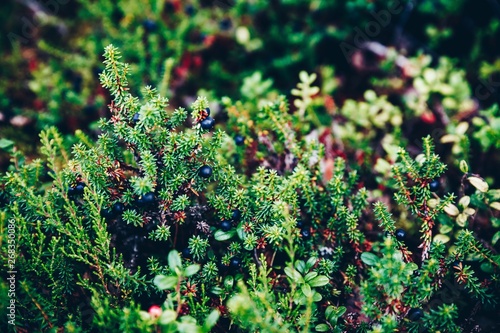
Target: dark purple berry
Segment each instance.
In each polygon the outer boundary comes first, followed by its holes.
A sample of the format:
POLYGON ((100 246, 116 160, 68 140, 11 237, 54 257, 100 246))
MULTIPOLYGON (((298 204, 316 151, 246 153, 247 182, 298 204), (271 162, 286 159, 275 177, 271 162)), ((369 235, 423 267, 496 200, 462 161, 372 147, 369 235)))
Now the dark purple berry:
POLYGON ((211 112, 210 108, 208 107, 204 109, 204 113, 205 112, 207 117, 210 116, 211 112))
POLYGON ((206 165, 205 165, 201 167, 198 172, 198 175, 203 178, 209 178, 212 174, 212 168, 210 166, 206 165))
POLYGON ((115 216, 114 215, 111 209, 103 208, 102 210, 101 208, 100 214, 103 218, 107 219, 111 219, 115 216))
POLYGON ((398 241, 404 241, 406 237, 406 231, 403 229, 397 229, 395 232, 395 236, 398 241))
POLYGON ((144 204, 150 204, 154 203, 155 199, 155 194, 152 192, 148 192, 142 196, 142 201, 143 199, 144 204))
POLYGON ((193 5, 189 4, 185 7, 185 13, 189 16, 193 16, 195 13, 195 9, 193 5))
POLYGON ((224 18, 226 19, 221 20, 219 24, 220 29, 224 31, 227 30, 228 30, 232 27, 232 23, 230 19, 228 18, 224 18))
POLYGON ((148 32, 152 32, 156 30, 157 26, 156 22, 150 19, 147 19, 143 21, 143 25, 144 29, 148 32))
POLYGON ((232 217, 233 221, 239 221, 241 217, 241 211, 237 209, 234 209, 232 212, 232 217))
POLYGON ((236 135, 234 139, 236 144, 237 145, 239 146, 244 144, 245 138, 245 137, 239 134, 237 135, 236 135))
POLYGON ((233 257, 230 262, 230 266, 233 268, 237 268, 236 269, 240 268, 241 264, 241 259, 237 257, 233 257))
POLYGON ((307 228, 303 228, 301 231, 301 233, 302 237, 306 239, 310 237, 311 235, 310 230, 307 228))
POLYGON ((296 227, 298 228, 302 228, 304 226, 304 222, 301 220, 297 220, 296 227))
POLYGON ((188 248, 190 247, 187 247, 183 249, 182 252, 182 256, 185 258, 191 258, 192 254, 190 249, 188 248))
POLYGON ((113 213, 117 215, 119 215, 123 212, 125 208, 124 204, 120 202, 116 202, 113 206, 112 209, 113 213))
POLYGON ((418 308, 413 308, 409 311, 408 315, 408 319, 409 319, 412 321, 416 321, 420 320, 423 316, 424 314, 422 310, 418 308))
POLYGON ((81 182, 77 183, 77 184, 74 189, 75 189, 75 193, 79 195, 84 193, 84 188, 86 185, 84 182, 81 182))
POLYGON ((433 181, 429 183, 429 187, 432 192, 436 192, 439 189, 440 183, 438 179, 434 179, 433 181))
POLYGON ((209 130, 212 129, 215 124, 215 120, 211 117, 207 116, 200 124, 201 124, 201 128, 205 130, 209 130))
POLYGON ((132 120, 135 124, 136 123, 138 122, 140 118, 140 114, 139 113, 135 113, 133 116, 132 120))
POLYGON ((232 227, 232 223, 231 222, 227 220, 223 220, 222 222, 221 220, 220 226, 221 230, 225 232, 229 231, 232 227))
POLYGON ((68 196, 72 196, 76 195, 76 191, 75 188, 71 187, 69 187, 67 192, 68 196))

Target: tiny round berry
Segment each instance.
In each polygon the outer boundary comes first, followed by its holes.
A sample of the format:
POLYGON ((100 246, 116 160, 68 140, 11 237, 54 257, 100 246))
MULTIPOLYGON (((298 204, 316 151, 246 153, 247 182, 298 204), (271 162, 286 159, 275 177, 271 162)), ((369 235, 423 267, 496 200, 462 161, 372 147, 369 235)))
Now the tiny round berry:
POLYGON ((205 112, 207 117, 210 116, 211 112, 210 108, 208 107, 204 109, 205 112))
POLYGON ((221 230, 225 232, 229 231, 232 227, 232 226, 231 222, 227 220, 223 220, 222 222, 221 220, 220 226, 221 230))
POLYGON ((203 178, 209 178, 212 174, 212 168, 210 166, 206 165, 205 165, 201 167, 198 172, 198 175, 203 178))
POLYGON ((311 235, 310 230, 306 228, 304 228, 301 230, 301 234, 303 238, 309 238, 311 235))
POLYGON ((68 196, 73 196, 77 193, 76 192, 75 188, 71 187, 69 187, 67 192, 68 196))
POLYGON ((434 179, 433 181, 429 183, 429 187, 432 192, 436 192, 439 188, 440 184, 438 179, 434 179))
POLYGON ((191 254, 192 255, 190 248, 189 250, 189 247, 187 247, 183 249, 182 252, 182 256, 185 258, 191 258, 191 254))
POLYGON ((75 189, 75 193, 78 194, 83 194, 84 192, 85 183, 81 182, 77 183, 77 184, 74 189, 75 189))
POLYGON ((154 202, 155 200, 155 194, 153 192, 149 192, 145 194, 140 198, 142 199, 144 204, 150 204, 154 202))
POLYGON ((397 229, 395 232, 395 236, 398 241, 404 241, 406 237, 406 231, 403 229, 397 229))
POLYGON ((133 116, 132 120, 135 124, 136 123, 138 122, 140 118, 140 114, 139 113, 135 113, 133 116))
POLYGON ((143 21, 143 25, 144 29, 148 32, 152 32, 156 30, 157 26, 156 22, 150 19, 147 19, 143 21))
POLYGON ((105 209, 101 209, 100 214, 103 218, 108 219, 110 219, 114 217, 114 215, 111 209, 103 208, 105 209))
POLYGON ((241 259, 237 257, 233 257, 230 262, 230 266, 234 268, 240 268, 241 264, 241 259))
POLYGON ((189 4, 188 4, 185 9, 185 13, 189 16, 193 16, 195 13, 195 9, 193 5, 189 4))
POLYGON ((113 206, 112 209, 113 213, 117 215, 122 214, 125 208, 124 204, 120 202, 116 202, 113 206))
POLYGON ((304 222, 301 220, 297 220, 296 227, 298 228, 302 228, 304 226, 304 222))
POLYGON ((162 313, 162 311, 161 307, 157 306, 158 305, 154 305, 149 308, 148 312, 153 319, 156 319, 160 317, 162 313))
POLYGON ((423 316, 424 314, 422 310, 418 308, 412 308, 408 313, 408 319, 410 319, 412 321, 416 321, 420 320, 423 316))
POLYGON ((239 146, 244 144, 245 138, 245 137, 239 134, 237 135, 236 135, 234 139, 236 144, 237 145, 239 146))
POLYGON ((232 212, 232 219, 235 221, 239 221, 241 217, 241 211, 237 209, 234 209, 232 212))
POLYGON ((215 124, 215 120, 211 117, 207 116, 200 124, 201 124, 201 128, 205 130, 210 130, 215 124))
POLYGON ((226 19, 221 20, 219 24, 220 29, 226 31, 224 30, 228 30, 232 27, 232 23, 230 19, 228 18, 224 18, 226 19))

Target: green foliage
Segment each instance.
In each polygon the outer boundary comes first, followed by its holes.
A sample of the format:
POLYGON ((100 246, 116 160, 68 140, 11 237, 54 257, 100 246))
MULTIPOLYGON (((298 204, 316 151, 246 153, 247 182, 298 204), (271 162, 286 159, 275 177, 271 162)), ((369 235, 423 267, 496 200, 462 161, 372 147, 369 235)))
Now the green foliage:
MULTIPOLYGON (((16 325, 25 330, 111 331, 226 332, 234 329, 265 332, 305 332, 314 331, 349 332, 429 331, 463 332, 463 315, 472 309, 457 298, 445 303, 439 300, 445 283, 456 283, 459 295, 476 299, 488 312, 497 310, 499 256, 472 226, 475 215, 491 230, 496 231, 490 242, 498 242, 498 190, 490 188, 489 180, 471 172, 467 161, 457 163, 464 173, 458 195, 443 193, 435 183, 450 167, 441 161, 430 136, 424 137, 419 155, 395 146, 398 131, 389 135, 393 140, 371 151, 387 150, 389 170, 387 193, 394 193, 394 201, 369 182, 362 164, 332 153, 333 143, 303 129, 316 124, 314 97, 320 90, 312 85, 318 75, 301 72, 295 110, 290 110, 286 96, 261 95, 271 86, 257 77, 248 81, 247 100, 233 102, 229 97, 223 100, 228 115, 227 132, 218 124, 215 130, 204 130, 201 124, 209 115, 210 100, 199 96, 189 108, 170 109, 168 99, 148 85, 138 97, 129 81, 133 67, 122 62, 119 50, 110 44, 104 54, 106 69, 100 74, 101 84, 111 92, 110 119, 100 119, 100 134, 95 141, 79 132, 70 152, 62 135, 53 126, 40 133, 42 158, 27 162, 8 140, 0 142, 12 155, 12 165, 1 179, 2 241, 8 237, 6 225, 11 221, 16 225, 16 268, 20 271, 16 325), (241 133, 246 137, 242 145, 232 143, 227 133, 241 133), (408 242, 397 229, 403 227, 420 245, 408 242), (199 170, 208 166, 212 172, 207 178, 199 170), (267 87, 260 91, 249 87, 255 84, 267 87)), ((385 99, 368 90, 361 108, 378 110, 367 124, 345 112, 346 120, 369 131, 381 128, 380 119, 393 119, 395 129, 404 113, 385 99)))

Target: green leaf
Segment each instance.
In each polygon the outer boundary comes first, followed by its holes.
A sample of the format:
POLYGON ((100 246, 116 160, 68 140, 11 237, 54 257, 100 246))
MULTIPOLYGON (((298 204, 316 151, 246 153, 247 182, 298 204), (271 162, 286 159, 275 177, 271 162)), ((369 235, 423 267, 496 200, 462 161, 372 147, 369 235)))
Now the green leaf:
POLYGON ((186 277, 192 276, 193 275, 197 273, 200 269, 200 265, 196 264, 194 264, 185 268, 184 273, 186 277))
POLYGON ((312 271, 305 275, 304 280, 307 282, 316 277, 319 274, 316 272, 312 271))
POLYGON ((301 274, 296 270, 290 267, 285 267, 284 272, 285 270, 285 273, 293 282, 298 283, 300 283, 302 279, 303 281, 301 274))
POLYGON ((493 246, 497 243, 500 238, 500 231, 497 231, 492 238, 492 242, 491 240, 492 246, 493 246))
POLYGON ((323 275, 319 275, 321 276, 318 276, 309 281, 308 284, 312 287, 320 287, 325 285, 329 283, 329 278, 323 275))
POLYGON ((214 327, 218 320, 220 316, 220 314, 217 310, 213 310, 207 317, 203 325, 203 331, 208 332, 210 331, 212 327, 214 327))
POLYGON ((301 290, 303 294, 307 297, 311 297, 312 295, 312 291, 311 287, 307 284, 304 284, 301 286, 301 290))
POLYGON ((14 145, 14 142, 10 140, 3 138, 1 138, 0 141, 0 149, 7 149, 14 145))
POLYGON ((329 331, 330 327, 326 324, 319 324, 315 326, 315 330, 318 332, 325 332, 329 331))
POLYGON ((472 185, 477 189, 482 192, 487 192, 489 187, 487 183, 482 179, 478 177, 477 177, 472 176, 467 178, 472 185))
POLYGON ((335 316, 335 309, 332 305, 328 306, 325 312, 325 317, 329 322, 331 318, 331 316, 335 316))
POLYGON ((230 239, 234 236, 236 232, 235 230, 230 230, 232 231, 225 232, 221 230, 217 230, 214 234, 214 238, 218 241, 225 241, 230 239))
POLYGON ((361 260, 366 264, 370 266, 372 266, 376 264, 380 259, 379 257, 372 253, 368 252, 363 252, 361 255, 361 260))
POLYGON ((176 311, 172 310, 164 310, 162 314, 159 319, 159 322, 164 325, 168 324, 176 320, 177 316, 177 315, 176 311))
POLYGON ((168 262, 169 266, 172 271, 175 271, 175 269, 182 266, 181 258, 179 254, 176 250, 173 250, 169 253, 168 258, 168 262))
POLYGON ((163 290, 170 289, 177 285, 178 278, 174 276, 157 275, 154 279, 153 282, 157 287, 158 289, 163 290))

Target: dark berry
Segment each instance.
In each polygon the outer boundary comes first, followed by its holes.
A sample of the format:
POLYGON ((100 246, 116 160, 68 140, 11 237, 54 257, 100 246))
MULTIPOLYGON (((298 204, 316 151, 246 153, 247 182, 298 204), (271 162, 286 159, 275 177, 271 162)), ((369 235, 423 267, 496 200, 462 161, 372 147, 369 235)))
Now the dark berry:
POLYGON ((182 256, 185 258, 191 258, 191 250, 187 247, 183 249, 182 252, 182 256))
POLYGON ((74 189, 75 189, 75 193, 78 194, 83 194, 84 190, 84 188, 86 184, 82 182, 81 182, 77 183, 77 184, 74 189))
POLYGON ((397 229, 395 232, 395 236, 398 241, 404 241, 406 237, 406 231, 403 229, 397 229))
POLYGON ((201 128, 205 130, 209 130, 214 127, 215 121, 212 117, 207 116, 200 124, 201 124, 201 128))
POLYGON ((298 220, 296 224, 297 229, 298 228, 302 228, 304 226, 304 222, 302 220, 298 220))
POLYGON ((412 308, 408 313, 408 319, 410 319, 412 321, 417 321, 422 318, 424 314, 422 310, 418 308, 412 308))
POLYGON ((241 211, 237 209, 234 209, 232 212, 232 219, 235 221, 239 221, 241 217, 241 211))
POLYGON ((231 20, 228 18, 224 18, 226 19, 221 20, 219 24, 220 29, 226 31, 224 30, 229 30, 231 28, 232 24, 231 20))
POLYGON ((210 108, 208 107, 204 109, 204 113, 205 112, 207 117, 210 116, 211 112, 210 108))
POLYGON ((237 134, 239 135, 236 135, 234 139, 236 144, 237 145, 239 146, 244 144, 245 138, 244 136, 237 134))
POLYGON ((139 113, 135 113, 133 116, 132 120, 135 124, 136 123, 138 122, 140 118, 140 114, 139 113))
POLYGON ((225 232, 229 231, 232 227, 232 223, 231 222, 227 220, 223 220, 222 222, 221 220, 220 226, 221 230, 225 232))
POLYGON ((142 196, 142 201, 143 199, 144 204, 150 204, 154 203, 155 199, 155 194, 152 192, 148 192, 142 196))
POLYGON ((107 219, 111 219, 115 216, 114 215, 111 209, 103 208, 105 209, 101 209, 100 214, 103 218, 107 219))
POLYGON ((69 187, 68 190, 67 194, 69 195, 67 196, 72 196, 76 195, 76 191, 75 188, 71 187, 69 187))
POLYGON ((185 13, 190 16, 193 16, 195 13, 195 9, 193 5, 189 4, 185 7, 185 13))
POLYGON ((156 22, 150 19, 147 19, 143 21, 143 25, 144 29, 148 32, 152 32, 156 30, 157 26, 156 22))
POLYGON ((205 165, 201 167, 198 172, 198 175, 203 178, 209 178, 212 174, 212 168, 210 166, 206 165, 205 165))
POLYGON ((230 266, 233 268, 240 268, 241 264, 241 259, 237 257, 233 257, 230 262, 230 266))
POLYGON ((311 235, 310 230, 308 228, 304 228, 301 230, 301 234, 303 238, 309 238, 311 235))
POLYGON ((113 206, 112 209, 113 213, 117 215, 119 215, 123 212, 125 208, 124 204, 120 202, 116 202, 113 206))
POLYGON ((429 187, 432 192, 436 192, 439 189, 440 183, 438 179, 434 179, 433 181, 429 183, 429 187))

